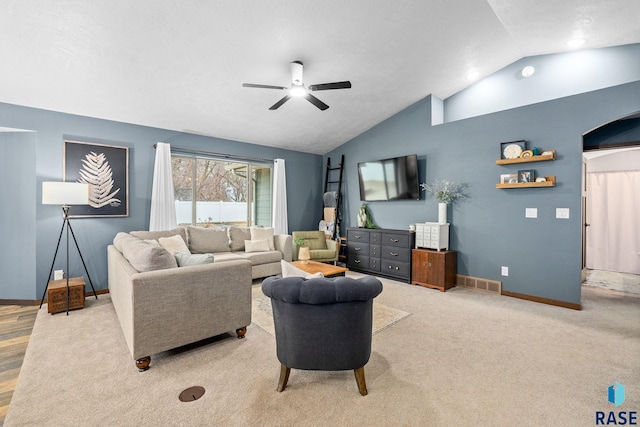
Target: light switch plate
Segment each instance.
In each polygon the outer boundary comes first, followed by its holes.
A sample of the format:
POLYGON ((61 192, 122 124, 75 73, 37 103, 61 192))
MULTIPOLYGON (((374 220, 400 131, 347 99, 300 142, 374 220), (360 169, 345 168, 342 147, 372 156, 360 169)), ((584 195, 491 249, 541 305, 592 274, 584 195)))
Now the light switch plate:
POLYGON ((506 266, 502 266, 501 269, 501 275, 504 276, 508 276, 509 274, 509 268, 506 266))
POLYGON ((525 211, 525 218, 537 218, 537 208, 526 208, 525 211))
POLYGON ((570 217, 570 209, 568 208, 556 208, 556 218, 561 219, 569 219, 570 217))

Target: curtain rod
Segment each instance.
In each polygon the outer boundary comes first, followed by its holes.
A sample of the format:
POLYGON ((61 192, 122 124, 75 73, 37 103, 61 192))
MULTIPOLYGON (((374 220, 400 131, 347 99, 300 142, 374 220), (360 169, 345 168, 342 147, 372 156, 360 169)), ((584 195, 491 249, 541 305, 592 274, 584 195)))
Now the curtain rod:
MULTIPOLYGON (((267 159, 250 157, 235 155, 228 154, 215 152, 211 152, 175 147, 171 144, 170 148, 172 152, 189 154, 210 156, 215 157, 219 157, 227 159, 238 160, 242 160, 262 162, 273 163, 275 159, 267 159)), ((153 144, 153 148, 157 148, 157 144, 153 144)))

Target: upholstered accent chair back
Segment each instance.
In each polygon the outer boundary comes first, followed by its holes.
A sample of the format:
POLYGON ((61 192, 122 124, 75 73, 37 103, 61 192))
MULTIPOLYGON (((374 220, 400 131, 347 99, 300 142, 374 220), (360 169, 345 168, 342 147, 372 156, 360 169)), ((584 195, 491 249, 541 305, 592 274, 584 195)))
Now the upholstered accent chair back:
POLYGON ((367 276, 357 279, 347 277, 306 279, 297 277, 283 278, 276 275, 263 280, 262 292, 271 299, 276 337, 277 357, 281 364, 281 376, 278 390, 282 391, 286 385, 290 369, 315 370, 354 370, 360 393, 366 395, 366 385, 364 379, 364 367, 370 359, 372 335, 373 299, 382 292, 382 284, 378 278, 367 276))

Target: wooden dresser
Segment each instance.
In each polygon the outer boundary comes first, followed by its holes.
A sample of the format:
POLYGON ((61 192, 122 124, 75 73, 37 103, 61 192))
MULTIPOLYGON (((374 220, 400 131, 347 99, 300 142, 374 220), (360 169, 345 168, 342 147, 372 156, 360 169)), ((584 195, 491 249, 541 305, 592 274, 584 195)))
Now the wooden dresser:
POLYGON ((347 265, 349 269, 386 277, 411 283, 411 251, 415 243, 415 233, 404 230, 381 229, 347 228, 347 265))

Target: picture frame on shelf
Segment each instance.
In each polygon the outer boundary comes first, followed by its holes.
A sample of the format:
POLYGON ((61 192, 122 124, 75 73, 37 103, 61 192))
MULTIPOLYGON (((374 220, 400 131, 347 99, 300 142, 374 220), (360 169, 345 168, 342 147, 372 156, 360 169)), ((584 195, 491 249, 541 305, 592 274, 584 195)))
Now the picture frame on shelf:
POLYGON ((518 174, 514 173, 509 173, 511 174, 501 174, 500 177, 500 184, 510 184, 517 183, 518 181, 518 174))
POLYGON ((520 158, 521 153, 526 150, 526 140, 519 140, 515 141, 504 142, 500 143, 500 155, 499 159, 513 159, 520 158))
POLYGON ((518 175, 517 173, 518 181, 516 182, 523 183, 528 183, 535 182, 535 170, 531 169, 526 169, 524 170, 518 170, 518 175))

